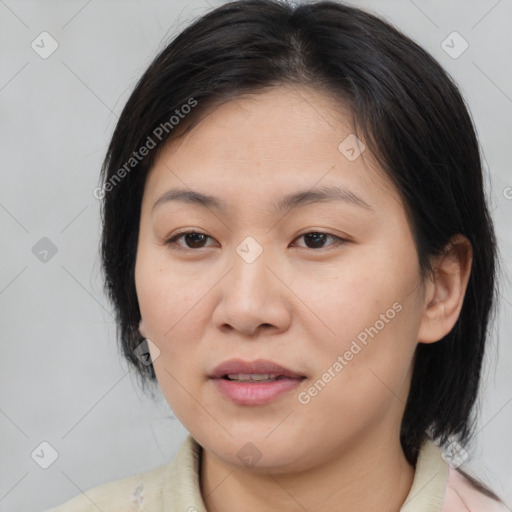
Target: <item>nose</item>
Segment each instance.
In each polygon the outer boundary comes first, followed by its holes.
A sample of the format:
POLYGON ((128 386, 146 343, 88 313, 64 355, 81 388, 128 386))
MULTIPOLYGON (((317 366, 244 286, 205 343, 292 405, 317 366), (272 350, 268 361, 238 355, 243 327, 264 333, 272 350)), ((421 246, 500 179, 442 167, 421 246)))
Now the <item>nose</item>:
POLYGON ((233 268, 220 283, 220 298, 213 312, 212 319, 215 326, 220 330, 227 332, 233 330, 247 336, 254 336, 260 333, 276 334, 288 330, 291 320, 291 304, 290 297, 292 293, 286 285, 286 278, 280 275, 276 265, 269 261, 265 256, 265 251, 254 261, 248 262, 237 254, 233 257, 233 268))

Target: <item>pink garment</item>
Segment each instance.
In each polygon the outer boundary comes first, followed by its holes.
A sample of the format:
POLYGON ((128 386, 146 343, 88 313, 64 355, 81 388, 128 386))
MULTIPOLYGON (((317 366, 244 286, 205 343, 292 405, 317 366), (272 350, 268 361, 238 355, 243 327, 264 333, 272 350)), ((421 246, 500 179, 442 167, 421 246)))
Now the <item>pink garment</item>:
POLYGON ((452 467, 448 467, 448 481, 445 493, 442 512, 510 512, 510 509, 505 505, 489 498, 476 489, 468 482, 466 478, 452 467))

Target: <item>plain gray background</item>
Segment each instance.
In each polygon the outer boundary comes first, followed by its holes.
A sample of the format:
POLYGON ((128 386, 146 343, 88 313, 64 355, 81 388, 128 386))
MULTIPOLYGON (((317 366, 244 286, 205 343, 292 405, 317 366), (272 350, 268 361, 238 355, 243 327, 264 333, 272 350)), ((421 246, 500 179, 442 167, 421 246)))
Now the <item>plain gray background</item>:
MULTIPOLYGON (((196 17, 223 3, 214 0, 180 1, 32 1, 0 0, 0 132, 1 162, 0 217, 3 245, 0 273, 0 320, 2 340, 0 410, 0 511, 38 512, 56 505, 93 486, 157 467, 171 460, 187 432, 161 397, 155 403, 138 389, 135 378, 118 354, 111 308, 102 291, 98 252, 100 228, 99 202, 93 195, 104 153, 119 114, 140 75, 166 41, 196 17), (46 236, 56 248, 42 262, 35 253, 46 236), (45 59, 30 46, 39 43, 39 52, 52 49, 46 30, 58 44, 57 50, 45 59), (59 456, 47 470, 40 467, 52 452, 43 442, 49 443, 59 456)), ((487 187, 502 254, 501 305, 483 374, 480 417, 467 468, 493 487, 512 506, 512 395, 511 294, 509 280, 512 250, 512 179, 510 150, 512 138, 512 0, 482 0, 476 1, 378 0, 348 2, 381 14, 426 48, 458 82, 473 114, 485 158, 487 187), (466 44, 470 46, 454 59, 466 44), (448 55, 445 40, 452 48, 448 55)))

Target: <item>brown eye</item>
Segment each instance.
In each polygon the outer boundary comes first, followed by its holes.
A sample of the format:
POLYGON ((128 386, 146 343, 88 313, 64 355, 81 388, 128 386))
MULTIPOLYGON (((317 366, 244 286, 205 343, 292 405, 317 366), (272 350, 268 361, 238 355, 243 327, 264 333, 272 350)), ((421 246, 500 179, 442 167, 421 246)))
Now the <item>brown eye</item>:
POLYGON ((306 248, 315 249, 327 249, 333 246, 338 246, 346 241, 337 236, 326 233, 316 231, 303 234, 297 239, 303 238, 306 242, 306 248), (336 243, 331 243, 326 246, 324 245, 330 238, 338 242, 336 243))
MULTIPOLYGON (((214 240, 206 234, 194 231, 190 231, 180 233, 169 239, 165 244, 180 250, 208 248, 207 247, 206 243, 208 239, 214 240), (185 242, 178 242, 182 240, 185 242)), ((296 239, 304 238, 306 245, 301 247, 303 248, 321 250, 329 250, 330 248, 334 248, 348 241, 336 236, 322 232, 314 232, 305 233, 296 239), (334 243, 326 244, 329 240, 334 240, 334 243)))
POLYGON ((202 233, 193 231, 181 233, 173 237, 166 242, 166 245, 176 245, 184 249, 200 249, 206 247, 204 244, 208 238, 212 238, 202 233), (185 243, 184 245, 176 241, 183 239, 185 243))

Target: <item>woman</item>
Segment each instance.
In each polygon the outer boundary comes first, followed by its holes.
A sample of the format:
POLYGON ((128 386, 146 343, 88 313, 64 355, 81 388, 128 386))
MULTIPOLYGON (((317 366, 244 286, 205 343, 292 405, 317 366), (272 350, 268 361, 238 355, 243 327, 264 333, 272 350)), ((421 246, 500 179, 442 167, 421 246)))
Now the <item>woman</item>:
POLYGON ((157 381, 173 411, 190 433, 173 461, 150 472, 97 486, 53 511, 149 511, 357 510, 417 512, 507 511, 494 493, 457 468, 464 462, 474 420, 472 416, 494 297, 497 245, 483 189, 481 163, 474 128, 457 87, 431 56, 387 23, 356 8, 327 1, 294 6, 271 0, 243 0, 220 6, 188 27, 161 52, 143 75, 122 112, 107 153, 102 174, 103 221, 102 254, 107 293, 115 306, 122 350, 144 384, 157 381))

